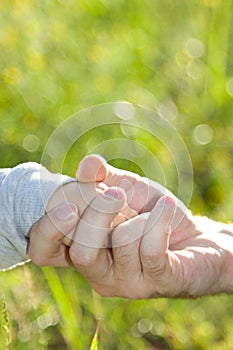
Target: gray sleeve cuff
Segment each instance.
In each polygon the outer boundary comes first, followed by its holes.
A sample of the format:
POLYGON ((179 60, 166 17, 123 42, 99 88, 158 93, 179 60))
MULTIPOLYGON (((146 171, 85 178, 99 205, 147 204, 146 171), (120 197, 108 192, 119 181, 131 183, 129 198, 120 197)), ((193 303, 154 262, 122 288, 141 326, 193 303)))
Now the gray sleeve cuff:
POLYGON ((1 185, 1 184, 4 179, 11 170, 10 168, 2 168, 4 169, 0 169, 0 187, 1 185))
POLYGON ((44 215, 47 202, 56 189, 66 182, 75 181, 75 179, 59 174, 52 174, 42 166, 36 163, 24 163, 12 169, 3 179, 0 185, 0 239, 1 243, 0 248, 0 269, 5 269, 29 259, 26 253, 27 243, 27 235, 32 225, 44 215))

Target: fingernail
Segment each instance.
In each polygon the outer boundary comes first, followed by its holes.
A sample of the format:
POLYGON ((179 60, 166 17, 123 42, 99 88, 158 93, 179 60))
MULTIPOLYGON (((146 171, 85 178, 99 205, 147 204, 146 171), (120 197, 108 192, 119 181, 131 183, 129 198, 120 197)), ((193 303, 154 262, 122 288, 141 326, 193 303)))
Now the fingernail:
POLYGON ((170 205, 171 204, 175 204, 176 201, 174 200, 176 199, 170 196, 168 196, 166 195, 164 199, 164 204, 170 205))
POLYGON ((165 195, 161 197, 158 202, 157 206, 161 206, 162 207, 166 205, 174 205, 176 202, 175 198, 169 195, 165 195))
POLYGON ((125 200, 125 196, 123 191, 122 191, 117 188, 112 187, 108 189, 104 192, 105 197, 106 196, 114 199, 121 200, 125 200))
POLYGON ((74 220, 72 219, 77 218, 78 210, 75 204, 71 203, 67 204, 63 204, 62 206, 57 207, 55 213, 57 217, 58 218, 62 220, 74 220))

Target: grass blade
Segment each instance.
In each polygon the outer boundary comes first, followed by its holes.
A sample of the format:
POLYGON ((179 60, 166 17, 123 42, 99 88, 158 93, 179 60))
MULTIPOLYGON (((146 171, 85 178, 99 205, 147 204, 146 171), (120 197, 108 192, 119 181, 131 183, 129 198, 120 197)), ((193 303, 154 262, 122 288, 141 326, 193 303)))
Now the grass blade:
POLYGON ((92 341, 91 345, 90 350, 98 350, 98 340, 99 328, 99 324, 98 322, 94 336, 92 340, 92 341))
POLYGON ((47 281, 51 291, 54 299, 59 310, 62 321, 63 327, 61 328, 61 332, 64 338, 71 348, 72 349, 76 349, 82 345, 82 338, 80 328, 80 316, 81 312, 75 312, 72 306, 72 302, 70 296, 69 298, 68 285, 66 291, 62 282, 55 269, 50 267, 45 267, 47 268, 43 268, 43 272, 47 281))

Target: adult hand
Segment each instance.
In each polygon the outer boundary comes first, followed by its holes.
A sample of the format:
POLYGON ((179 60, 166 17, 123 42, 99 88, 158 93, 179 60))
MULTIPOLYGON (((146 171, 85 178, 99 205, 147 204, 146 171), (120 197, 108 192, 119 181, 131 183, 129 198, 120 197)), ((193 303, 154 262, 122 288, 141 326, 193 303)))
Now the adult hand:
POLYGON ((101 186, 116 186, 124 190, 126 194, 128 206, 134 210, 139 214, 149 212, 153 209, 158 200, 165 195, 172 197, 176 202, 176 209, 172 223, 172 235, 170 239, 171 243, 172 244, 176 242, 187 238, 195 232, 195 225, 193 222, 191 213, 179 199, 175 198, 173 194, 166 188, 156 182, 144 177, 142 177, 134 173, 116 168, 108 164, 104 158, 95 154, 87 156, 80 162, 76 175, 80 184, 85 184, 89 183, 96 184, 96 187, 101 186))
MULTIPOLYGON (((92 249, 85 247, 83 252, 83 247, 76 243, 72 245, 71 258, 75 266, 101 295, 110 296, 119 296, 131 298, 145 298, 163 296, 197 296, 222 292, 228 292, 233 290, 232 276, 233 256, 233 243, 232 228, 224 232, 224 225, 205 218, 196 217, 178 200, 171 194, 155 182, 144 179, 135 174, 114 168, 107 164, 104 159, 95 155, 85 157, 81 163, 77 174, 78 180, 84 182, 95 181, 124 188, 129 205, 142 214, 121 224, 113 231, 111 237, 112 249, 98 249, 98 242, 92 249), (163 195, 168 192, 165 197, 163 195), (154 208, 150 207, 154 204, 154 208)), ((92 212, 87 208, 85 214, 85 221, 91 221, 92 212)), ((101 217, 98 222, 101 227, 101 217)))
POLYGON ((127 196, 127 201, 130 207, 137 211, 139 213, 151 211, 159 198, 165 194, 172 194, 168 190, 159 184, 147 178, 142 177, 134 173, 116 168, 108 164, 104 158, 95 154, 84 157, 82 161, 79 163, 78 170, 76 174, 77 180, 81 183, 92 183, 103 184, 108 187, 115 186, 122 188, 125 192, 127 196))
MULTIPOLYGON (((170 297, 194 297, 222 292, 228 292, 233 290, 232 283, 233 239, 232 235, 221 232, 217 223, 210 222, 213 230, 207 229, 206 222, 210 225, 209 219, 192 217, 193 224, 196 228, 186 240, 180 240, 171 246, 170 239, 174 233, 170 231, 176 208, 174 198, 167 196, 160 198, 151 213, 143 213, 121 224, 113 230, 111 237, 112 249, 100 248, 104 240, 103 235, 95 235, 95 246, 83 246, 75 242, 71 245, 70 256, 75 266, 90 283, 99 294, 110 297, 114 296, 125 297, 133 299, 159 297, 163 296, 170 297)), ((96 213, 95 219, 99 227, 106 227, 106 216, 100 213, 96 213)), ((92 223, 93 213, 91 209, 87 208, 85 214, 85 223, 92 223)), ((76 234, 80 235, 77 229, 76 234)))
POLYGON ((223 225, 202 217, 189 216, 190 225, 196 229, 189 231, 190 235, 186 238, 171 244, 171 239, 177 230, 184 230, 182 223, 172 231, 172 222, 175 216, 176 206, 174 199, 168 196, 164 196, 157 203, 144 224, 144 228, 134 236, 141 220, 146 220, 137 217, 118 226, 112 234, 113 250, 114 272, 110 271, 109 276, 114 276, 114 281, 111 277, 111 285, 99 284, 95 287, 99 292, 109 296, 115 293, 121 296, 133 298, 170 297, 195 297, 233 291, 232 277, 233 265, 233 240, 232 231, 223 233, 223 225), (132 237, 136 239, 132 242, 132 237))

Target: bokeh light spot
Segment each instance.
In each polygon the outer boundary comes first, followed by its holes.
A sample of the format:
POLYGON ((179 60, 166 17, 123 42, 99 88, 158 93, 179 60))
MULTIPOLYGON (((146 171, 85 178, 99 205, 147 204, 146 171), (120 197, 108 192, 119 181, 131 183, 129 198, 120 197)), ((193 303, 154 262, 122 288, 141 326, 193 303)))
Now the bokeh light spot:
POLYGON ((177 107, 174 102, 170 99, 168 99, 158 104, 157 109, 160 115, 165 118, 172 121, 176 119, 178 115, 178 111, 177 107))
POLYGON ((142 337, 142 334, 144 334, 140 332, 138 328, 138 324, 135 323, 132 327, 131 330, 131 335, 132 333, 133 337, 138 338, 142 337))
POLYGON ((203 43, 198 39, 194 38, 189 38, 186 43, 185 46, 185 51, 190 57, 195 58, 199 58, 203 56, 205 51, 205 47, 203 43))
POLYGON ((51 23, 50 32, 51 39, 55 41, 56 42, 62 42, 66 37, 67 33, 67 29, 66 24, 58 21, 53 21, 53 23, 51 23))
POLYGON ((114 82, 111 76, 107 74, 103 74, 101 75, 95 79, 95 85, 98 91, 102 93, 106 93, 112 90, 114 82))
POLYGON ((25 150, 29 152, 33 152, 37 150, 39 148, 40 144, 40 139, 35 135, 29 134, 31 135, 27 135, 23 140, 23 146, 25 150))
POLYGON ((15 128, 10 127, 12 128, 7 128, 2 131, 2 134, 1 138, 3 142, 7 145, 12 145, 16 143, 16 141, 17 137, 15 128))
POLYGON ((205 65, 204 64, 201 60, 197 59, 195 60, 191 60, 187 63, 186 70, 188 76, 193 79, 196 80, 203 78, 204 76, 205 65))
POLYGON ((15 28, 13 28, 9 26, 5 26, 5 30, 1 32, 0 41, 1 43, 5 49, 8 48, 14 47, 18 40, 19 40, 18 33, 15 28))
POLYGON ((45 58, 43 54, 39 53, 32 53, 28 56, 27 60, 30 67, 34 70, 39 70, 43 69, 43 68, 45 64, 45 58))
POLYGON ((54 317, 56 316, 49 313, 45 313, 37 318, 37 322, 40 328, 41 329, 43 330, 51 326, 53 326, 57 324, 59 320, 58 317, 54 317))
POLYGON ((201 0, 202 3, 206 6, 210 8, 216 8, 221 2, 221 0, 201 0))
POLYGON ((150 329, 151 331, 153 325, 151 321, 152 320, 146 319, 141 319, 138 323, 138 329, 140 333, 146 333, 150 332, 150 329))
POLYGON ((107 49, 104 47, 95 45, 93 46, 92 46, 88 55, 90 61, 95 62, 93 63, 101 64, 105 63, 108 59, 109 57, 109 53, 107 49))
POLYGON ((209 143, 212 141, 214 134, 213 130, 209 125, 205 124, 201 124, 197 126, 196 126, 194 130, 194 137, 197 143, 204 145, 209 143))
POLYGON ((20 82, 21 78, 21 71, 16 67, 12 66, 7 68, 6 68, 3 73, 3 78, 6 84, 13 85, 15 85, 20 82))

